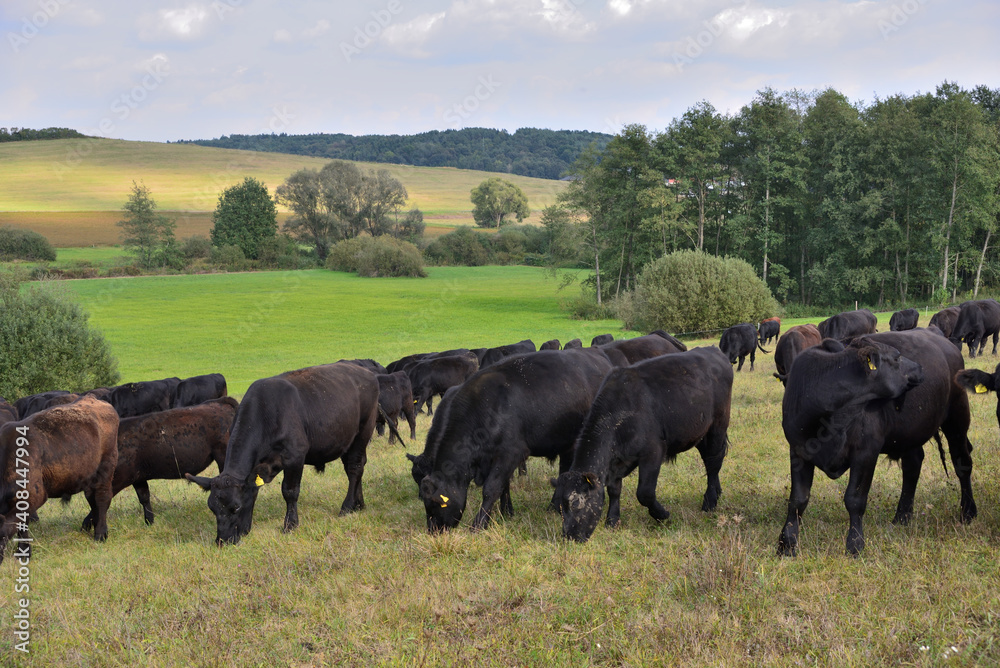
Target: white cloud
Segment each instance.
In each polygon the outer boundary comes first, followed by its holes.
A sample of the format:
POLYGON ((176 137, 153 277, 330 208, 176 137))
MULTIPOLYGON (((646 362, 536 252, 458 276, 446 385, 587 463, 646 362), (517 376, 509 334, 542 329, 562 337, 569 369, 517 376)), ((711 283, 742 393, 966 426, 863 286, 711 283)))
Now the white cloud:
POLYGON ((429 54, 423 47, 434 35, 436 28, 440 28, 446 16, 446 11, 432 14, 423 14, 406 23, 389 25, 383 31, 380 39, 382 40, 400 54, 417 58, 426 58, 429 54))
POLYGON ((283 43, 288 43, 292 42, 292 36, 291 32, 285 29, 279 29, 274 32, 272 38, 274 42, 283 43))
POLYGON ((303 31, 303 36, 309 39, 313 39, 322 35, 329 31, 330 27, 330 23, 325 19, 321 19, 313 27, 303 31))
POLYGON ((609 0, 608 7, 612 12, 621 16, 625 16, 629 14, 632 8, 632 2, 629 0, 609 0))
POLYGON ((191 40, 201 37, 211 15, 206 5, 196 3, 179 8, 159 10, 155 15, 147 15, 140 18, 140 38, 147 41, 178 40, 191 40))

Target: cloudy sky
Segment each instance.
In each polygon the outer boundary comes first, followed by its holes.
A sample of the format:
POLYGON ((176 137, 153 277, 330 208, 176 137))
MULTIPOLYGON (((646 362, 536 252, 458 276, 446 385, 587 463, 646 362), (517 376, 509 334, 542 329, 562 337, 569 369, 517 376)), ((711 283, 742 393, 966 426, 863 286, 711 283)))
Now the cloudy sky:
POLYGON ((333 0, 1 0, 0 7, 0 126, 75 128, 92 135, 156 141, 218 137, 222 134, 272 132, 303 133, 404 134, 464 127, 582 129, 615 133, 626 123, 638 122, 658 131, 703 98, 722 111, 736 112, 762 88, 814 90, 834 87, 855 101, 930 91, 947 78, 969 89, 979 84, 1000 88, 1000 4, 994 0, 969 1, 917 0, 873 1, 769 0, 333 0))

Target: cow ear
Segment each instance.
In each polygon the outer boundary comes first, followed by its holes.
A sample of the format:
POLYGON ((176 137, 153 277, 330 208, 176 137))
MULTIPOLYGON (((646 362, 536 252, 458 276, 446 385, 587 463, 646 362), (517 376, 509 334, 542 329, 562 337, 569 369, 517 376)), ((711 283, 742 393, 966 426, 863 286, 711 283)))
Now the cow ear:
POLYGON ((553 488, 557 488, 558 486, 558 478, 554 477, 550 477, 549 480, 550 484, 553 488))
POLYGON ((211 491, 212 482, 214 478, 193 475, 187 472, 184 477, 190 482, 196 483, 199 486, 206 491, 211 491))
POLYGON ((409 461, 413 462, 417 462, 417 456, 414 455, 406 452, 406 456, 409 461))
POLYGON ((430 476, 426 476, 421 480, 420 487, 420 496, 425 499, 431 498, 436 492, 438 487, 436 481, 430 476))
POLYGON ((955 379, 959 386, 970 392, 978 393, 980 394, 996 390, 996 381, 994 375, 975 369, 966 369, 957 373, 955 379))
POLYGON ((591 473, 584 473, 582 477, 583 481, 592 489, 596 488, 597 484, 597 478, 595 474, 591 473))

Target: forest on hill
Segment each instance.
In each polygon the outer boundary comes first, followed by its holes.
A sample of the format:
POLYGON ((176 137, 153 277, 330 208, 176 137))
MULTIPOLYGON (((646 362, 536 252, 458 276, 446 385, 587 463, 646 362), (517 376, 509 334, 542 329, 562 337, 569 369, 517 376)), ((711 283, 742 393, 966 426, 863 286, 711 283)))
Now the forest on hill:
POLYGON ((224 148, 294 154, 344 160, 477 170, 553 179, 560 178, 585 148, 595 144, 600 151, 610 141, 611 135, 597 132, 522 128, 514 132, 483 128, 466 128, 459 130, 431 131, 414 135, 375 135, 355 136, 344 134, 262 134, 254 135, 234 134, 210 140, 194 140, 177 142, 224 148))

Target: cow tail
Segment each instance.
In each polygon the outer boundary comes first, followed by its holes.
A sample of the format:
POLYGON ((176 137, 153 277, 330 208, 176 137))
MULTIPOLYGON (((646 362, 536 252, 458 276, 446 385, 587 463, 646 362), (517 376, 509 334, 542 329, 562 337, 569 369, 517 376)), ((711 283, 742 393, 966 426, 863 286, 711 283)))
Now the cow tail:
POLYGON ((66 506, 70 504, 72 498, 72 494, 65 494, 61 496, 61 501, 62 505, 66 506))
POLYGON ((940 431, 933 436, 938 446, 939 453, 941 460, 946 476, 946 478, 949 477, 943 445, 940 433, 940 431))
POLYGON ((765 350, 762 345, 760 341, 761 340, 757 340, 757 347, 762 353, 766 354, 770 354, 770 351, 765 350))
POLYGON ((391 420, 384 410, 380 404, 378 407, 379 412, 384 420, 389 429, 391 434, 396 437, 401 445, 405 448, 405 441, 399 433, 391 420))

